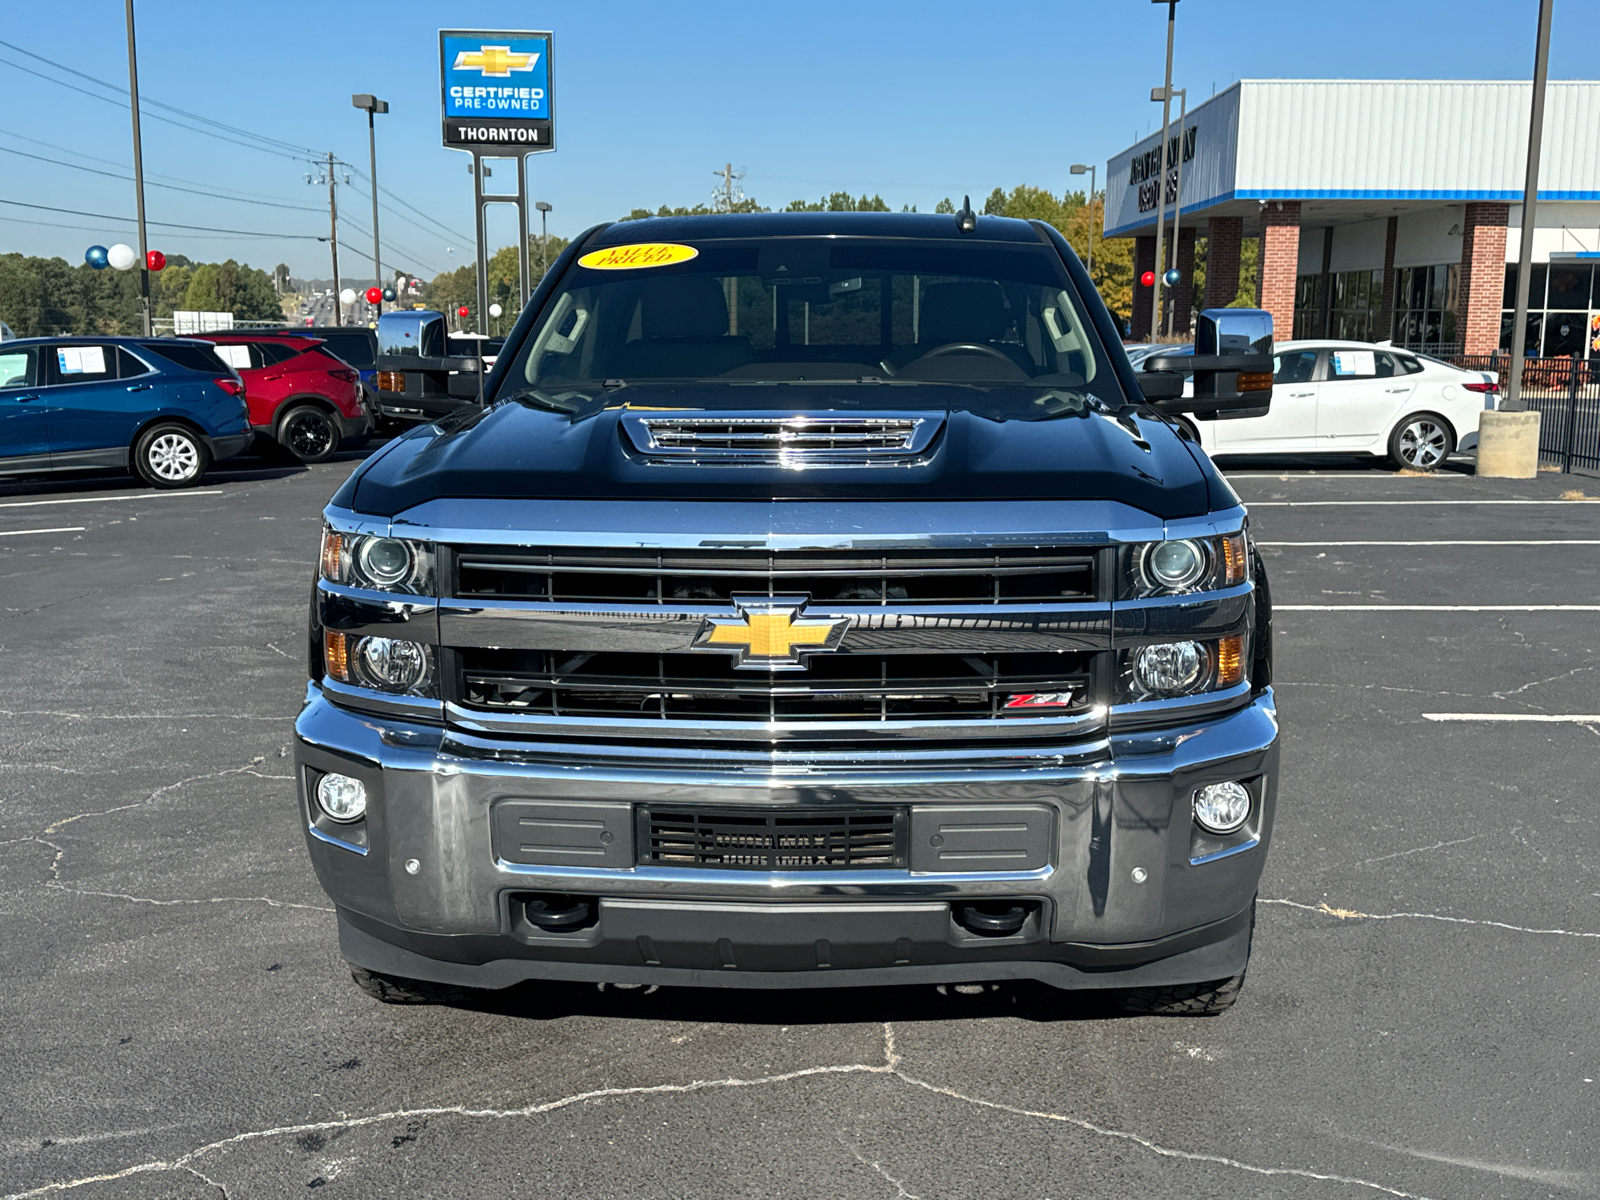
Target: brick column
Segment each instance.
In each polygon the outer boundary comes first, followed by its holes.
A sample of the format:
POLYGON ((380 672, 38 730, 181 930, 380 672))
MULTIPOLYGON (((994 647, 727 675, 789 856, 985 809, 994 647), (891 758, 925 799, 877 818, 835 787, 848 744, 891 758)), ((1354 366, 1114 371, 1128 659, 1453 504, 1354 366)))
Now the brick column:
POLYGON ((1498 350, 1505 279, 1509 204, 1492 203, 1470 203, 1465 206, 1457 328, 1463 355, 1490 354, 1498 350))
POLYGON ((1197 229, 1191 226, 1181 226, 1179 232, 1176 265, 1181 275, 1181 281, 1170 290, 1174 305, 1173 334, 1179 337, 1187 337, 1192 326, 1194 293, 1193 276, 1197 229))
POLYGON ((1296 201, 1269 201, 1262 212, 1263 228, 1260 253, 1261 307, 1272 314, 1275 340, 1287 340, 1292 337, 1296 279, 1298 271, 1300 220, 1300 203, 1296 201))
POLYGON ((1318 319, 1317 336, 1324 338, 1330 337, 1331 311, 1333 284, 1331 273, 1331 265, 1333 238, 1333 226, 1325 227, 1320 273, 1318 283, 1318 319))
POLYGON ((1155 236, 1135 237, 1134 274, 1132 291, 1131 340, 1142 343, 1148 338, 1152 314, 1153 288, 1144 286, 1141 279, 1145 271, 1155 271, 1155 236))
POLYGON ((1240 254, 1242 235, 1242 217, 1214 217, 1208 221, 1207 270, 1204 304, 1206 308, 1226 307, 1236 296, 1239 286, 1240 254))
POLYGON ((1397 240, 1398 216, 1390 216, 1387 222, 1383 269, 1381 301, 1377 325, 1374 331, 1374 341, 1391 340, 1395 336, 1394 323, 1394 306, 1396 279, 1394 262, 1397 240))

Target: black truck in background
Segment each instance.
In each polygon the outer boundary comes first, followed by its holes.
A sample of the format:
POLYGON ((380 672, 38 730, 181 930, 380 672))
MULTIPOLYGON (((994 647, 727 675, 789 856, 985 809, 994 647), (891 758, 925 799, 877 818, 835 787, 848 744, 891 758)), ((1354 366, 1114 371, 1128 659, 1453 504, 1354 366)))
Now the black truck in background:
POLYGON ((433 310, 400 310, 382 314, 378 320, 374 383, 378 416, 389 428, 406 427, 444 417, 463 407, 482 405, 484 380, 504 339, 449 332, 446 314, 433 310))

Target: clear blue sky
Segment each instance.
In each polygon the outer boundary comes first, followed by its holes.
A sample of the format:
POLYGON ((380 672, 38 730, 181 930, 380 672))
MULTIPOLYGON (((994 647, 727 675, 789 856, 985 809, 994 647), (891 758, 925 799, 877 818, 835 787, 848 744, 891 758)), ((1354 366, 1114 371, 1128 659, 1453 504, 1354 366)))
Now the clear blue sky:
MULTIPOLYGON (((985 3, 631 3, 418 3, 231 3, 137 0, 143 96, 366 166, 365 116, 349 106, 351 92, 373 91, 392 105, 379 124, 379 173, 386 187, 451 229, 471 235, 471 185, 466 156, 439 145, 437 27, 553 29, 558 152, 533 159, 532 192, 554 205, 550 232, 569 235, 635 207, 706 201, 724 162, 746 169, 745 192, 769 207, 839 189, 881 193, 894 208, 1026 183, 1061 191, 1084 184, 1067 173, 1072 161, 1103 163, 1160 119, 1148 90, 1161 82, 1166 7, 1140 0, 985 3)), ((1232 0, 1181 0, 1174 82, 1199 100, 1239 77, 1526 78, 1531 75, 1537 0, 1350 0, 1320 4, 1232 0)), ((162 124, 147 108, 143 142, 147 178, 319 209, 271 208, 150 187, 146 207, 151 220, 301 234, 326 234, 326 191, 305 184, 307 165, 162 124)), ((9 61, 98 92, 102 90, 0 46, 0 146, 122 174, 131 162, 128 111, 22 72, 9 61)), ((0 39, 123 86, 128 81, 121 0, 14 1, 0 39)), ((133 184, 0 152, 0 198, 111 215, 133 214, 133 184)), ((129 226, 0 204, 0 249, 80 260, 87 244, 134 240, 129 226), (19 223, 18 218, 89 227, 69 230, 19 223)), ((264 268, 286 261, 297 275, 328 275, 327 246, 313 241, 152 230, 152 246, 202 259, 235 257, 264 268)), ((426 275, 471 261, 471 243, 383 212, 386 266, 412 265, 426 275)), ((1600 0, 1557 0, 1551 76, 1595 79, 1600 0)), ((341 190, 341 212, 369 230, 370 198, 360 178, 341 190)), ((492 246, 515 240, 509 210, 490 228, 492 246)), ((343 253, 344 274, 370 273, 367 259, 343 253)), ((341 226, 341 241, 360 251, 371 237, 341 226)))

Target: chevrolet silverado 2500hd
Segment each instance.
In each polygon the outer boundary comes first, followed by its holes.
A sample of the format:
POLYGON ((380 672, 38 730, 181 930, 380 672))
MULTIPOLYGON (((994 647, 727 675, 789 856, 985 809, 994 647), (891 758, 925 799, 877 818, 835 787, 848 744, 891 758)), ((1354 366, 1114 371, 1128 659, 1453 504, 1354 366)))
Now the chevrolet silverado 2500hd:
POLYGON ((295 729, 298 800, 317 877, 337 906, 342 951, 362 988, 387 1001, 431 1001, 535 979, 778 987, 1035 979, 1060 988, 1105 988, 1134 1012, 1220 1012, 1243 982, 1279 780, 1267 588, 1240 500, 1171 413, 1218 419, 1271 403, 1271 317, 1249 309, 1203 313, 1194 356, 1156 355, 1135 375, 1081 263, 1053 228, 964 212, 950 215, 795 214, 655 219, 599 226, 577 240, 532 296, 484 388, 486 402, 421 425, 365 461, 328 504, 310 626, 310 685, 295 729))

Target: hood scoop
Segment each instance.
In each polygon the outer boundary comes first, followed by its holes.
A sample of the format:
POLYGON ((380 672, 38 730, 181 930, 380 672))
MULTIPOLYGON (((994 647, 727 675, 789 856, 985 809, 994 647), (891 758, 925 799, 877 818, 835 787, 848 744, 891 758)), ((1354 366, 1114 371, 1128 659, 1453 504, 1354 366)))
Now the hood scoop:
POLYGON ((648 462, 677 465, 759 466, 788 468, 902 466, 922 462, 947 416, 941 412, 832 413, 780 414, 769 411, 701 411, 669 415, 626 414, 620 423, 633 448, 648 462))

